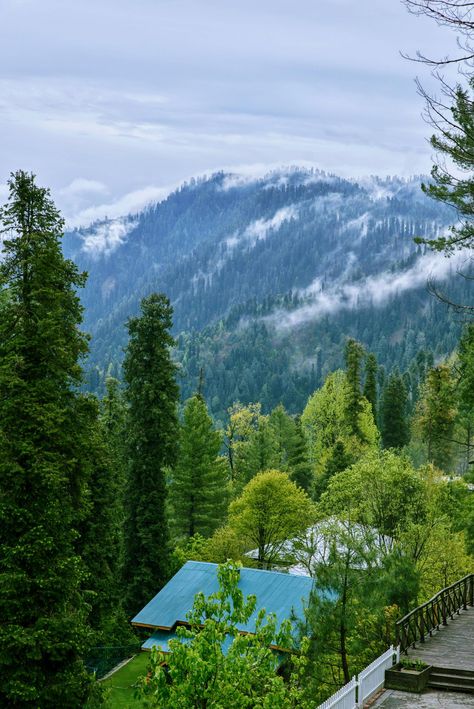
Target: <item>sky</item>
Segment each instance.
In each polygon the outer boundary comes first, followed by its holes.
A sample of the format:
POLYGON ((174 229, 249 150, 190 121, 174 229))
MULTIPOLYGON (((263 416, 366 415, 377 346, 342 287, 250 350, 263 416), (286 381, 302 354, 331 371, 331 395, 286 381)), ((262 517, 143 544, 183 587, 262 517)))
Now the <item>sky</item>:
POLYGON ((0 0, 0 200, 5 199, 8 174, 19 168, 35 172, 39 183, 51 188, 54 199, 72 226, 98 218, 125 214, 163 197, 185 179, 223 169, 254 175, 282 165, 310 165, 343 176, 420 174, 429 172, 432 152, 427 141, 430 131, 422 118, 423 102, 413 81, 417 75, 429 84, 428 69, 402 58, 400 51, 414 55, 417 49, 437 57, 454 49, 454 38, 426 18, 412 17, 398 0, 158 0, 0 0))

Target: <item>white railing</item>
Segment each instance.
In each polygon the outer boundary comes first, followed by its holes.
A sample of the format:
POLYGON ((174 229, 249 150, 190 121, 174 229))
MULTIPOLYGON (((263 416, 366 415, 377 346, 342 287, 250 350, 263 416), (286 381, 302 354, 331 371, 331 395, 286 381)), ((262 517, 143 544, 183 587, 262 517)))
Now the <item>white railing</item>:
POLYGON ((391 668, 394 663, 394 657, 399 662, 400 649, 391 646, 387 651, 368 666, 358 676, 358 681, 359 685, 358 696, 359 705, 362 706, 364 701, 373 694, 382 688, 384 684, 385 670, 391 668))
POLYGON ((339 690, 319 706, 318 709, 360 709, 368 698, 384 686, 385 670, 393 666, 400 659, 400 647, 394 648, 392 645, 387 651, 359 673, 358 677, 353 677, 351 681, 339 690))
POLYGON ((354 676, 351 681, 339 690, 319 706, 318 709, 354 709, 357 705, 357 681, 354 676))

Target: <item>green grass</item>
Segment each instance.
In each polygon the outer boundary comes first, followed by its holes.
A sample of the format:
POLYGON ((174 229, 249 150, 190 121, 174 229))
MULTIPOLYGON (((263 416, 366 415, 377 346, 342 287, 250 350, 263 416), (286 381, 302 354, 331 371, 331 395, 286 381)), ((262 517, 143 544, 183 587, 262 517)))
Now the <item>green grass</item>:
POLYGON ((143 707, 143 703, 134 697, 135 691, 135 685, 139 677, 144 676, 146 671, 149 660, 149 653, 142 652, 137 655, 123 667, 101 683, 108 691, 106 706, 110 709, 137 709, 143 707))

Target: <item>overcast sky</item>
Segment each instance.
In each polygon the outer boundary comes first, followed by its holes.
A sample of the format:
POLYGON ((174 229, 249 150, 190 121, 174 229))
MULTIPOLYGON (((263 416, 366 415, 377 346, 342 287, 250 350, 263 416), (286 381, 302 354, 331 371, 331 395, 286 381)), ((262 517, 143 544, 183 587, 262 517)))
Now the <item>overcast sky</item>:
POLYGON ((109 0, 0 0, 0 197, 5 197, 5 182, 10 171, 21 168, 36 172, 39 182, 52 188, 54 198, 73 224, 99 216, 125 213, 162 194, 188 177, 224 168, 262 171, 266 165, 309 164, 345 176, 400 174, 407 175, 429 171, 431 151, 426 139, 430 131, 420 116, 423 105, 413 81, 417 73, 426 78, 426 68, 402 59, 399 51, 444 54, 454 45, 449 33, 428 20, 410 15, 398 0, 109 0))

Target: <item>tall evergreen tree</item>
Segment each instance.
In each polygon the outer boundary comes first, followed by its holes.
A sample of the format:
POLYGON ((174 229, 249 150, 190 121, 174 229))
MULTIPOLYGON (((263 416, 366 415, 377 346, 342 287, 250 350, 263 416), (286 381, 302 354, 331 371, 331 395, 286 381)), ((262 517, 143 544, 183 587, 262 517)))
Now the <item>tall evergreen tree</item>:
POLYGON ((88 588, 94 592, 91 602, 90 623, 98 633, 97 644, 119 644, 123 641, 128 642, 132 636, 122 608, 123 589, 121 582, 124 548, 124 494, 125 476, 124 453, 124 417, 125 411, 117 380, 109 377, 106 382, 107 393, 101 403, 101 415, 98 421, 97 406, 90 402, 94 409, 93 424, 89 435, 93 464, 90 483, 90 513, 81 528, 81 553, 89 571, 88 588))
POLYGON ((311 490, 313 478, 313 472, 309 461, 308 446, 302 425, 301 419, 298 415, 295 420, 295 428, 289 454, 289 473, 292 480, 300 487, 309 494, 311 490))
POLYGON ((76 392, 82 373, 78 361, 87 351, 87 338, 77 329, 83 315, 76 289, 86 281, 72 262, 64 259, 60 244, 63 222, 46 189, 37 186, 33 175, 18 171, 9 180, 9 203, 0 211, 0 219, 6 239, 3 246, 4 260, 0 267, 0 289, 8 289, 0 324, 0 705, 11 707, 77 707, 85 705, 91 686, 81 658, 88 646, 87 608, 80 589, 85 579, 85 569, 77 553, 78 527, 88 512, 85 502, 89 456, 84 454, 84 445, 90 421, 89 403, 76 392))
POLYGON ((363 437, 359 424, 359 417, 362 411, 361 374, 361 362, 364 351, 362 345, 354 339, 350 338, 346 341, 345 352, 346 375, 348 384, 346 412, 349 426, 353 434, 358 436, 363 437))
POLYGON ((447 469, 451 462, 453 450, 453 437, 456 414, 456 404, 454 386, 450 369, 447 365, 440 365, 429 370, 422 392, 422 396, 418 406, 417 423, 427 447, 427 454, 428 460, 441 469, 447 469))
POLYGON ((195 395, 186 402, 180 434, 178 462, 171 475, 170 500, 173 515, 173 527, 177 537, 193 537, 196 533, 208 538, 224 521, 228 498, 228 484, 225 458, 219 456, 222 440, 221 432, 215 430, 204 399, 199 395, 195 395))
POLYGON ((141 301, 141 316, 131 318, 128 322, 129 340, 124 361, 125 393, 128 402, 127 429, 129 465, 126 490, 126 507, 124 580, 126 584, 126 605, 128 612, 135 613, 164 585, 168 577, 169 551, 169 534, 166 513, 166 469, 175 467, 178 450, 178 429, 177 406, 179 391, 175 378, 177 366, 172 362, 170 349, 175 342, 169 332, 172 325, 172 306, 163 294, 152 294, 141 301))
POLYGON ((470 324, 465 330, 461 339, 459 347, 459 373, 458 396, 458 408, 460 421, 464 434, 464 446, 467 466, 474 465, 474 325, 470 324))
POLYGON ((407 444, 409 440, 409 427, 407 417, 407 394, 403 380, 397 369, 390 376, 387 381, 383 391, 381 406, 381 425, 382 443, 384 448, 400 448, 407 444))
POLYGON ((365 380, 363 393, 365 397, 369 402, 371 404, 374 421, 377 421, 377 361, 374 354, 370 353, 367 357, 365 367, 365 380))

